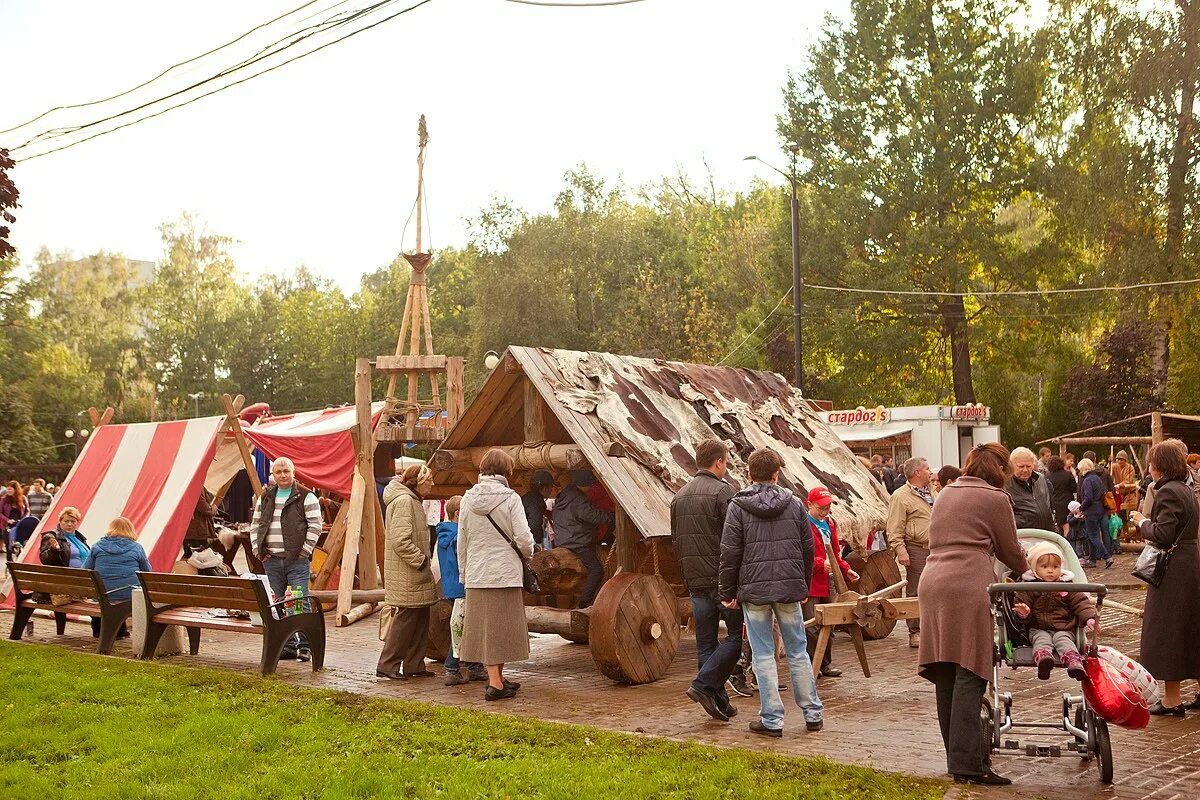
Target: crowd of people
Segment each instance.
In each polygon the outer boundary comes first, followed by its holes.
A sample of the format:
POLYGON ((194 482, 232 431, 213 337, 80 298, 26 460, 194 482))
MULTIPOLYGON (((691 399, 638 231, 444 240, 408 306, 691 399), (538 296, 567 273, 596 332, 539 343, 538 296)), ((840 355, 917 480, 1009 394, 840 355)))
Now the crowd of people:
POLYGON ((11 480, 0 486, 0 530, 3 534, 3 547, 6 558, 12 558, 20 554, 42 518, 47 514, 57 490, 55 484, 49 484, 42 478, 37 478, 25 487, 18 480, 11 480))

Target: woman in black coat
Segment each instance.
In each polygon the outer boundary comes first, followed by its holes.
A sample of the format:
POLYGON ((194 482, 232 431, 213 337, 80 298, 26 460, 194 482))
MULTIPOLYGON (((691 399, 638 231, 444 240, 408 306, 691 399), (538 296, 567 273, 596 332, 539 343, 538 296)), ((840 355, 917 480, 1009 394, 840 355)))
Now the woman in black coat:
POLYGON ((1148 466, 1154 481, 1155 497, 1150 519, 1137 512, 1132 513, 1131 518, 1146 542, 1172 551, 1162 582, 1158 587, 1148 586, 1142 627, 1141 663, 1158 679, 1165 683, 1163 700, 1150 709, 1151 714, 1184 715, 1185 709, 1180 694, 1180 682, 1186 679, 1200 679, 1200 551, 1197 540, 1200 523, 1200 506, 1192 489, 1187 483, 1186 449, 1176 440, 1153 445, 1148 456, 1148 466))
POLYGON ((1078 491, 1078 485, 1075 476, 1065 468, 1065 463, 1063 459, 1053 455, 1047 462, 1047 469, 1046 478, 1050 487, 1051 505, 1055 520, 1062 534, 1067 537, 1067 522, 1069 515, 1068 507, 1070 502, 1074 500, 1078 491))

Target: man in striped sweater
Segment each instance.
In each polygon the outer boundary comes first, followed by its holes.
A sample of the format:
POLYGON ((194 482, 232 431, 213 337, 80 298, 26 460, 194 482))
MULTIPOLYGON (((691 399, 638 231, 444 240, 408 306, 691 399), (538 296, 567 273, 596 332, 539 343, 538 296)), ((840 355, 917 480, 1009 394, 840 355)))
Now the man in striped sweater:
MULTIPOLYGON (((251 526, 256 553, 261 560, 276 601, 284 599, 291 588, 299 588, 307 596, 311 576, 310 561, 322 531, 322 516, 319 501, 315 494, 296 482, 294 463, 288 458, 278 458, 272 464, 272 482, 265 488, 256 505, 251 526)), ((301 633, 284 648, 282 657, 308 661, 312 657, 308 641, 301 633)))

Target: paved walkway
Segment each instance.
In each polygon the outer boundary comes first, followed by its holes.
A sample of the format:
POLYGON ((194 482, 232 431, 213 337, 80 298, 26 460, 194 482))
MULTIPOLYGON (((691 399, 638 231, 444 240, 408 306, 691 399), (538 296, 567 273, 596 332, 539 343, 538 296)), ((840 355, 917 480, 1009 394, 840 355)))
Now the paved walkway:
MULTIPOLYGON (((331 627, 324 673, 313 675, 308 666, 289 661, 280 665, 280 677, 301 686, 338 689, 376 697, 394 697, 725 746, 766 750, 788 755, 822 755, 840 761, 924 776, 945 777, 945 761, 935 716, 932 686, 915 676, 916 651, 909 648, 902 624, 889 639, 866 643, 874 677, 867 679, 860 674, 848 638, 836 636, 835 662, 847 672, 842 679, 823 679, 818 686, 827 710, 825 731, 807 735, 798 709, 789 703, 784 739, 766 741, 745 731, 757 708, 757 698, 734 698, 740 713, 730 724, 713 721, 683 695, 694 672, 695 640, 686 634, 669 673, 657 683, 634 687, 615 685, 596 672, 586 645, 574 645, 552 635, 533 635, 530 661, 511 667, 507 674, 526 685, 518 699, 483 705, 481 683, 445 688, 439 678, 411 681, 387 681, 373 676, 379 648, 376 617, 342 630, 331 627)), ((997 757, 997 770, 1017 780, 1020 792, 988 792, 988 797, 1117 798, 1124 800, 1194 800, 1200 796, 1200 712, 1184 718, 1153 718, 1149 729, 1133 731, 1112 727, 1117 784, 1108 790, 1100 786, 1094 764, 1072 756, 1040 759, 1005 755, 997 757)), ((1004 673, 1003 682, 1015 693, 1014 716, 1025 721, 1052 720, 1061 706, 1061 694, 1079 686, 1062 672, 1044 683, 1029 669, 1004 673)), ((200 655, 171 657, 167 663, 194 664, 247 672, 257 671, 260 643, 257 637, 204 631, 200 655)), ((1125 613, 1105 611, 1103 641, 1136 657, 1141 622, 1125 613)), ((54 637, 52 621, 38 620, 32 642, 51 642, 85 652, 95 649, 87 626, 70 623, 65 637, 54 637)), ((1140 607, 1145 595, 1133 588, 1114 591, 1113 598, 1140 607)), ((116 657, 131 657, 127 642, 118 642, 116 657)), ((1123 563, 1109 573, 1114 578, 1129 572, 1123 563)), ((1049 742, 1066 742, 1067 734, 1050 735, 1049 742)), ((6 633, 12 621, 0 620, 6 633)))

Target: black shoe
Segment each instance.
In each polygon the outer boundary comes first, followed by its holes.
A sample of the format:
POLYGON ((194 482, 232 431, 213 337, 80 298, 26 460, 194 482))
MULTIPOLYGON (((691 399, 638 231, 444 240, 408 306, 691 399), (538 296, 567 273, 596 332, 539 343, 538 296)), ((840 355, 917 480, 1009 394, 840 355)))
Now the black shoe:
POLYGON ((1191 702, 1184 704, 1185 709, 1196 710, 1200 710, 1200 694, 1199 692, 1191 702))
POLYGON ((509 688, 515 691, 521 689, 521 683, 519 682, 511 681, 506 678, 503 679, 503 684, 505 688, 509 688))
POLYGON ((488 676, 485 668, 479 667, 477 668, 469 668, 467 674, 470 681, 488 681, 488 676))
POLYGON ((739 714, 737 710, 728 700, 717 698, 717 703, 720 710, 727 718, 731 719, 739 714))
POLYGON ((1165 715, 1181 717, 1185 716, 1185 707, 1183 704, 1173 707, 1165 707, 1161 702, 1157 702, 1149 708, 1149 714, 1154 715, 1165 715))
POLYGON ((296 659, 301 662, 310 662, 312 657, 311 649, 307 646, 302 646, 297 649, 296 655, 296 659))
POLYGON ((989 770, 980 775, 953 775, 955 783, 995 786, 1002 786, 1011 785, 1012 781, 989 770))
POLYGON ((378 669, 376 671, 376 676, 393 680, 404 680, 408 676, 398 673, 388 673, 378 669))
POLYGON ((506 686, 504 689, 497 689, 489 684, 485 689, 485 701, 493 701, 511 698, 516 695, 516 690, 506 686))
POLYGON ((753 733, 773 738, 781 738, 783 734, 782 729, 771 729, 762 724, 761 720, 754 720, 749 725, 749 730, 753 733))
POLYGON ((823 728, 823 720, 818 720, 814 722, 806 722, 806 730, 809 732, 820 732, 823 728))
POLYGON ((837 678, 843 676, 843 671, 830 665, 820 668, 820 675, 824 677, 833 678, 837 678))
POLYGON ((694 687, 689 687, 685 692, 687 696, 695 702, 701 705, 704 710, 713 718, 719 721, 726 722, 730 719, 720 708, 714 695, 708 691, 699 690, 694 687))
POLYGON ((290 648, 286 648, 281 652, 280 659, 282 661, 287 661, 296 660, 297 656, 297 650, 290 648))

